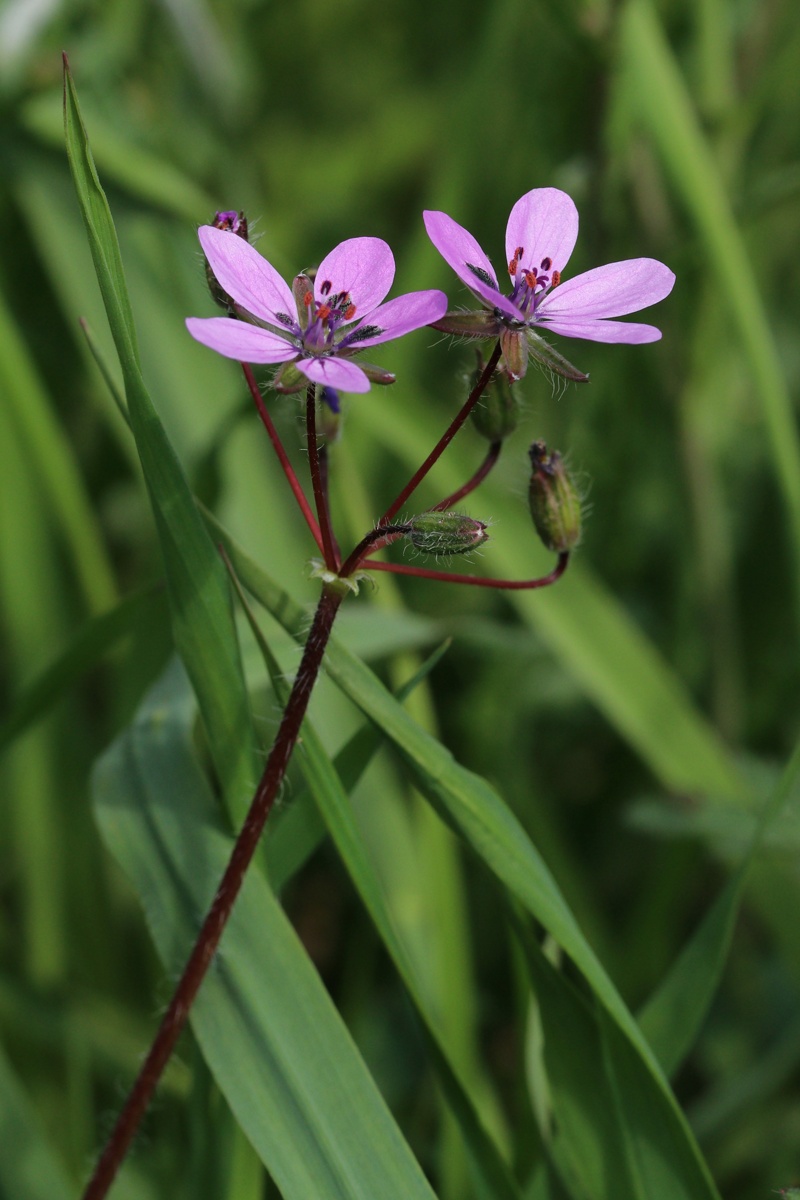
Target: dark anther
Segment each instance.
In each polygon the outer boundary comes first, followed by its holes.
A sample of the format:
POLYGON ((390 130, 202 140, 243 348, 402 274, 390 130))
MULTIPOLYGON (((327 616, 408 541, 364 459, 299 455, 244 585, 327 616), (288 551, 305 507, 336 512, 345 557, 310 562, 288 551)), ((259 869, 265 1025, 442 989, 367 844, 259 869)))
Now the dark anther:
POLYGON ((495 287, 495 284, 486 270, 470 263, 465 263, 466 267, 479 279, 488 286, 495 287))

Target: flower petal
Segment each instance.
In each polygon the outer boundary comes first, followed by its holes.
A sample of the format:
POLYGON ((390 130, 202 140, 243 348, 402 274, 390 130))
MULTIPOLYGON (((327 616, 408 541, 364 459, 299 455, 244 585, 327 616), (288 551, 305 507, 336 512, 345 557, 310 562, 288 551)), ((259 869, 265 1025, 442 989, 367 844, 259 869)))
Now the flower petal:
POLYGON ((256 317, 278 326, 285 325, 287 320, 279 320, 279 314, 296 324, 295 305, 291 290, 272 265, 242 238, 232 233, 209 226, 203 226, 197 231, 205 255, 220 286, 234 301, 256 317))
POLYGON ((365 373, 355 363, 335 358, 308 357, 299 360, 295 366, 311 381, 335 388, 342 391, 353 393, 363 393, 370 390, 370 383, 365 373))
POLYGON ((373 345, 393 339, 439 320, 447 310, 447 297, 443 292, 436 290, 425 290, 402 295, 378 307, 359 326, 348 332, 343 341, 348 350, 357 350, 364 346, 373 345))
POLYGON ((552 332, 569 337, 608 343, 617 343, 640 344, 660 340, 662 333, 658 328, 650 325, 602 319, 573 321, 565 318, 544 321, 538 328, 543 332, 552 332))
POLYGON ((427 210, 422 214, 429 238, 445 260, 461 279, 479 298, 493 307, 497 307, 509 317, 519 319, 520 315, 516 307, 500 292, 493 266, 483 250, 471 234, 445 213, 427 210))
POLYGON ((646 257, 608 264, 581 274, 551 290, 541 303, 537 311, 538 317, 579 319, 623 316, 649 306, 665 298, 671 292, 675 279, 673 272, 661 262, 646 257))
POLYGON ((523 247, 522 267, 562 271, 571 256, 577 239, 579 218, 575 204, 567 194, 555 188, 539 188, 528 192, 518 200, 511 210, 506 231, 506 255, 509 263, 514 256, 517 248, 523 247), (541 264, 548 257, 551 261, 550 268, 542 268, 541 264))
MULTIPOLYGON (((298 355, 298 348, 275 333, 231 318, 214 317, 210 318, 186 318, 187 329, 195 340, 225 356, 241 362, 260 363, 274 363, 288 361, 298 355)), ((228 234, 231 238, 236 236, 228 234)))
POLYGON ((346 240, 333 249, 322 261, 317 269, 314 288, 316 300, 323 303, 327 296, 344 292, 349 294, 358 318, 364 317, 376 307, 386 296, 394 279, 395 269, 394 257, 387 243, 376 237, 361 237, 346 240), (326 284, 330 285, 326 290, 322 290, 326 284))

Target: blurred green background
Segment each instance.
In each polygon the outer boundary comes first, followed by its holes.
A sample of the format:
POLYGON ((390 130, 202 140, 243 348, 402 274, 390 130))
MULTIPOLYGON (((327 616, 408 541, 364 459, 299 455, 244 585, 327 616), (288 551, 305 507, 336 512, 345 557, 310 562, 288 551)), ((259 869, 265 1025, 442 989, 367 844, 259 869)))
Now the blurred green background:
MULTIPOLYGON (((559 342, 592 382, 565 388, 533 369, 521 385, 525 418, 468 512, 495 525, 477 571, 524 578, 549 569, 526 516, 527 443, 539 437, 565 452, 586 493, 587 529, 574 569, 553 592, 520 597, 379 576, 341 618, 346 637, 392 680, 408 676, 415 657, 452 632, 455 641, 414 708, 462 762, 494 781, 544 854, 585 930, 631 1007, 645 1000, 720 887, 797 736, 800 591, 800 459, 795 413, 800 303, 800 26, 793 1, 416 0, 263 2, 6 0, 0 12, 0 575, 5 735, 0 822, 0 1085, 0 1157, 43 1128, 68 1179, 80 1180, 168 993, 134 898, 103 848, 92 819, 88 783, 92 760, 125 724, 172 651, 155 535, 132 444, 77 323, 83 316, 112 362, 111 345, 63 149, 60 51, 68 51, 99 171, 118 227, 150 392, 194 487, 246 547, 303 602, 315 596, 305 568, 312 551, 234 366, 191 342, 184 316, 212 314, 194 230, 219 208, 245 209, 268 259, 289 279, 347 236, 380 235, 396 252, 396 291, 440 286, 460 305, 467 297, 423 234, 422 209, 445 209, 501 264, 507 212, 533 186, 563 187, 578 203, 582 229, 569 274, 624 257, 659 257, 677 273, 674 294, 645 318, 663 329, 663 342, 642 348, 559 342), (46 682, 36 721, 17 737, 11 721, 34 681, 70 645, 73 668, 46 682), (110 650, 90 621, 131 595, 110 650)), ((789 811, 758 861, 725 975, 702 1038, 676 1083, 723 1195, 754 1200, 800 1179, 798 821, 789 811)), ((468 1003, 447 991, 460 971, 471 981, 468 1024, 510 1130, 523 1141, 517 1063, 521 1020, 514 963, 485 880, 422 811, 385 758, 361 786, 385 805, 373 831, 398 894, 420 892, 441 920, 419 935, 447 1003, 468 1003)), ((469 1197, 396 981, 333 853, 322 847, 286 893, 290 911, 411 1141, 444 1196, 469 1197)), ((395 387, 347 399, 344 439, 332 454, 334 516, 344 544, 362 535, 421 460, 463 400, 473 352, 421 331, 379 355, 399 377, 395 387)), ((131 1197, 236 1194, 213 1182, 203 1116, 221 1103, 188 1041, 125 1185, 131 1197)), ((419 492, 420 509, 470 475, 485 447, 469 428, 419 492)), ((334 746, 355 726, 334 695, 319 695, 319 720, 334 746)), ((293 397, 273 406, 301 472, 303 438, 293 397)), ((276 720, 270 699, 261 708, 265 739, 276 720)))

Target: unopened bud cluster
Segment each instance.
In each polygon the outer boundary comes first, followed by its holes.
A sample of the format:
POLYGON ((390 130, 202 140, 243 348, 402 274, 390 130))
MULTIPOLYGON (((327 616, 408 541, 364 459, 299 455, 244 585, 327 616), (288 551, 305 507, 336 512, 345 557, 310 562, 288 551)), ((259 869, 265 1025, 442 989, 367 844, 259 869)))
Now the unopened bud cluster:
POLYGON ((423 553, 444 557, 467 553, 483 544, 489 537, 485 523, 456 512, 430 511, 411 518, 407 523, 407 536, 416 549, 423 553))
POLYGON ((529 450, 532 469, 529 488, 529 501, 531 513, 536 530, 545 547, 558 553, 570 552, 580 541, 582 527, 581 503, 578 492, 565 467, 560 453, 556 451, 549 453, 544 442, 538 441, 532 444, 529 450))

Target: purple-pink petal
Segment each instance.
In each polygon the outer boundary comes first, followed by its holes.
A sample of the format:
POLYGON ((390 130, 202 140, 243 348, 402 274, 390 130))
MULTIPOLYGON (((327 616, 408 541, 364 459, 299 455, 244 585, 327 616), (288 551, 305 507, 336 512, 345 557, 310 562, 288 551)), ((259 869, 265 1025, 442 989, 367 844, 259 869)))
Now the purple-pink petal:
MULTIPOLYGON (((274 363, 287 361, 297 356, 298 349, 281 337, 267 330, 227 317, 186 318, 186 326, 190 333, 197 341, 223 355, 241 362, 258 363, 274 363)), ((229 233, 227 237, 237 240, 242 240, 229 233)))
POLYGON ((659 329, 651 325, 605 319, 590 319, 574 320, 564 317, 543 322, 538 328, 541 332, 554 332, 563 336, 608 343, 617 343, 640 344, 660 340, 662 334, 659 329))
POLYGON ((561 284, 547 295, 538 308, 538 316, 554 320, 562 317, 582 319, 623 316, 649 306, 665 298, 671 292, 675 279, 673 272, 661 262, 646 257, 608 264, 577 276, 561 284))
POLYGON ((516 202, 511 211, 506 230, 506 255, 510 263, 519 247, 523 249, 521 264, 523 268, 532 268, 550 274, 553 269, 562 272, 571 255, 577 239, 579 218, 575 204, 567 194, 555 188, 540 188, 529 191, 516 202), (550 262, 549 268, 542 265, 548 258, 550 262))
POLYGON ((508 316, 515 320, 520 316, 517 308, 499 290, 494 269, 489 259, 474 237, 453 219, 443 212, 427 210, 422 214, 429 238, 448 264, 471 290, 489 305, 498 307, 508 316))
POLYGON ((197 231, 205 255, 220 286, 238 304, 254 316, 279 326, 286 323, 277 318, 279 314, 291 318, 296 311, 291 290, 276 270, 244 239, 232 233, 209 226, 203 226, 197 231))
POLYGON ((365 373, 354 362, 330 357, 304 357, 297 362, 297 368, 311 381, 346 392, 355 393, 363 393, 370 390, 370 382, 365 373))
POLYGON ((443 292, 436 290, 424 290, 403 295, 383 304, 369 314, 361 326, 349 331, 346 337, 347 348, 354 350, 391 340, 439 320, 447 310, 447 297, 443 292), (359 337, 359 328, 363 328, 364 333, 376 328, 380 331, 369 336, 359 337))
POLYGON ((316 301, 323 303, 328 298, 341 292, 348 293, 356 311, 353 319, 363 318, 385 298, 393 282, 395 271, 395 262, 390 248, 383 240, 373 237, 361 237, 345 240, 333 249, 322 261, 317 270, 314 288, 316 301))

